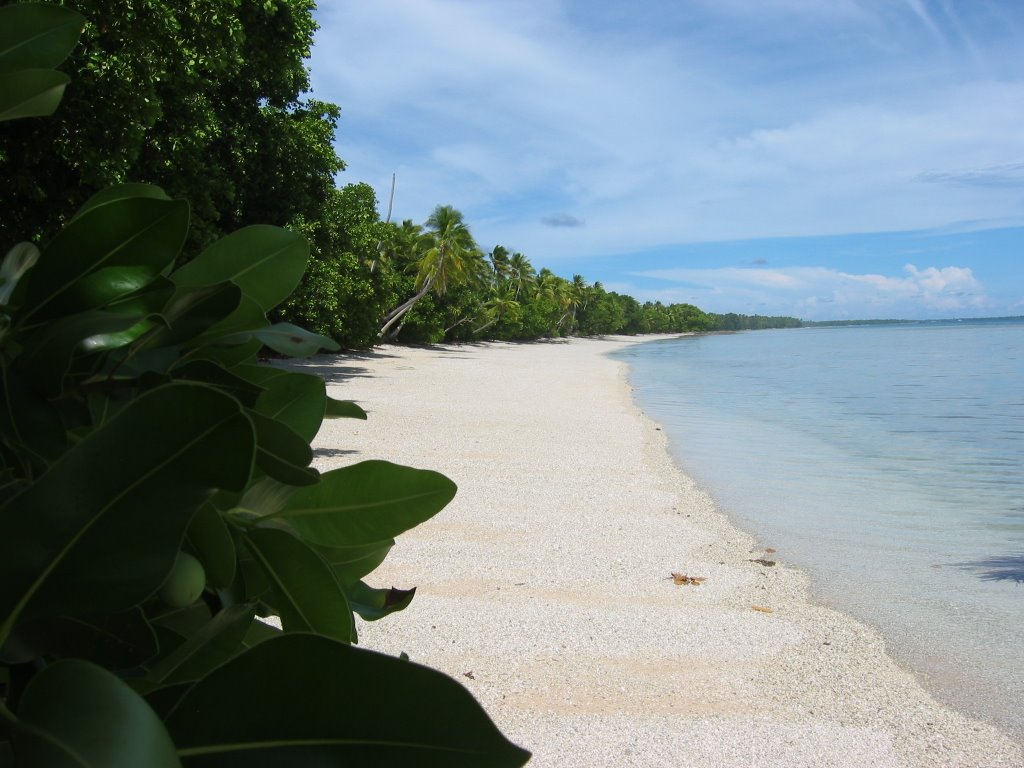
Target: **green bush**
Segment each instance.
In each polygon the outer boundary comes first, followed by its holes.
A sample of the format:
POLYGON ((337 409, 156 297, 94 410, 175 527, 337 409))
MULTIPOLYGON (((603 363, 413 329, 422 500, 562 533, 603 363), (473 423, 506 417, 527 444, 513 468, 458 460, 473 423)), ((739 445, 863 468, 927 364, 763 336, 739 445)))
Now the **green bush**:
MULTIPOLYGON (((334 343, 286 323, 270 324, 265 315, 289 296, 305 270, 309 247, 301 235, 258 225, 229 234, 179 269, 174 266, 189 230, 189 206, 148 185, 125 184, 95 194, 41 250, 25 242, 9 251, 0 269, 0 761, 28 766, 331 765, 518 766, 529 756, 504 738, 469 693, 456 682, 429 668, 356 648, 355 614, 371 621, 407 606, 414 591, 374 589, 362 580, 386 557, 397 535, 440 511, 456 493, 454 483, 437 473, 372 460, 321 474, 311 467, 311 441, 326 416, 366 418, 357 405, 331 399, 319 377, 260 364, 256 355, 264 345, 284 355, 307 356, 334 343), (259 621, 258 616, 280 615, 282 631, 259 621)), ((75 41, 83 19, 64 9, 35 5, 0 7, 0 114, 6 119, 50 114, 67 78, 54 71, 75 41)))

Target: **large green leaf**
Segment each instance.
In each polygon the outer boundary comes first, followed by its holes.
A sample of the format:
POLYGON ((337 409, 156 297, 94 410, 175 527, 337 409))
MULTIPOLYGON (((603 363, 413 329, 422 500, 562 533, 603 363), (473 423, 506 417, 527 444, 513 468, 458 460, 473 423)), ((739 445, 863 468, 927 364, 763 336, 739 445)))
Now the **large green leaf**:
POLYGON ((309 357, 322 349, 329 351, 338 351, 341 347, 330 338, 311 332, 289 323, 281 322, 256 332, 254 336, 275 351, 293 357, 309 357))
POLYGON ((83 615, 128 609, 153 593, 169 572, 192 515, 215 488, 241 490, 249 481, 255 451, 254 428, 236 400, 207 386, 180 383, 164 386, 143 394, 65 454, 29 488, 0 508, 0 561, 5 571, 0 583, 0 639, 20 614, 25 618, 46 615, 83 615))
MULTIPOLYGON (((91 351, 104 346, 103 341, 108 334, 127 333, 137 327, 141 318, 130 315, 97 310, 80 313, 51 322, 29 336, 23 353, 15 365, 25 380, 29 382, 41 393, 48 397, 55 397, 62 393, 64 378, 76 350, 91 351)), ((130 343, 130 332, 124 342, 130 343)))
POLYGON ((237 654, 254 618, 254 606, 250 604, 241 604, 221 610, 183 643, 162 659, 149 670, 148 678, 159 683, 172 683, 196 680, 237 654))
POLYGON ((268 600, 278 612, 286 631, 311 631, 347 642, 352 637, 353 623, 351 609, 344 593, 327 564, 305 543, 285 531, 258 528, 247 531, 244 536, 247 547, 270 581, 273 596, 268 600))
MULTIPOLYGON (((186 290, 178 289, 162 312, 167 328, 145 340, 144 348, 184 344, 205 333, 212 327, 229 317, 238 309, 243 297, 240 289, 232 283, 226 282, 200 288, 186 290)), ((260 321, 263 315, 258 315, 260 321)))
MULTIPOLYGON (((67 448, 67 436, 59 414, 35 388, 31 386, 22 373, 0 366, 0 435, 5 443, 12 446, 18 452, 23 449, 45 461, 56 460, 67 448)), ((28 473, 26 466, 22 471, 28 473)))
POLYGON ((312 451, 308 442, 302 438, 288 426, 249 409, 248 414, 256 429, 257 441, 256 463, 259 468, 275 479, 290 485, 310 485, 318 482, 320 475, 316 470, 308 467, 312 459, 312 451))
POLYGON ((363 619, 367 621, 375 621, 392 613, 403 610, 409 605, 415 595, 416 589, 400 590, 393 587, 389 588, 373 588, 360 581, 356 581, 346 587, 346 594, 354 610, 363 619))
POLYGON ((199 509, 193 518, 188 528, 186 540, 204 567, 209 585, 219 589, 228 588, 234 579, 237 568, 237 555, 232 535, 217 509, 211 503, 205 503, 199 509))
POLYGON ((337 400, 328 396, 327 405, 325 412, 325 418, 352 418, 366 420, 367 416, 366 412, 354 402, 350 401, 337 400))
POLYGON ((325 383, 321 377, 309 374, 276 370, 279 375, 263 379, 264 390, 260 395, 255 408, 257 412, 287 425, 308 443, 313 440, 319 429, 323 420, 326 403, 325 383))
POLYGON ((169 371, 174 378, 206 383, 211 385, 226 393, 230 394, 248 407, 254 406, 263 390, 260 386, 217 363, 211 360, 201 359, 195 359, 180 365, 176 365, 169 371))
POLYGON ((185 766, 215 766, 247 768, 256 765, 284 764, 295 767, 341 765, 356 768, 388 766, 430 768, 492 768, 522 766, 530 755, 505 739, 465 687, 436 671, 416 664, 349 646, 320 636, 288 633, 262 642, 197 683, 165 719, 185 766))
POLYGON ((93 208, 124 198, 147 197, 165 200, 171 199, 159 186, 149 184, 128 182, 107 187, 95 193, 80 207, 72 219, 76 219, 93 208))
POLYGON ((69 9, 50 4, 32 3, 9 4, 0 9, 0 73, 22 69, 53 68, 60 64, 72 51, 86 22, 81 15, 69 9))
POLYGON ((180 359, 183 362, 195 360, 210 360, 218 363, 227 368, 233 368, 240 365, 253 366, 257 363, 257 355, 262 348, 262 343, 255 339, 250 339, 248 342, 233 346, 201 346, 182 355, 180 359))
POLYGON ((372 572, 384 561, 394 544, 394 538, 389 540, 353 547, 332 547, 316 546, 317 550, 331 568, 339 582, 345 587, 372 572))
POLYGON ((0 73, 0 121, 4 121, 22 118, 47 116, 53 114, 59 105, 66 85, 70 82, 70 78, 63 73, 47 69, 34 69, 8 73, 0 73))
POLYGON ((88 662, 77 660, 66 660, 55 663, 39 673, 25 690, 17 711, 18 722, 14 732, 14 744, 19 766, 27 768, 181 768, 174 745, 160 720, 143 699, 116 676, 88 662))
POLYGON ((254 338, 278 353, 292 357, 308 357, 323 349, 334 352, 341 348, 331 339, 311 332, 289 323, 277 323, 272 326, 268 324, 260 329, 250 324, 246 328, 230 334, 224 332, 226 326, 211 330, 210 334, 203 336, 203 342, 213 341, 224 344, 235 344, 244 343, 254 338))
POLYGON ((329 547, 356 546, 386 541, 430 518, 450 502, 456 491, 456 485, 443 475, 432 471, 409 468, 382 461, 367 461, 324 473, 317 485, 299 489, 289 498, 284 508, 271 516, 286 519, 308 542, 329 547))
POLYGON ((258 304, 264 312, 269 311, 292 293, 304 273, 309 253, 308 241, 300 235, 281 228, 264 225, 254 225, 239 230, 217 241, 197 257, 174 272, 170 278, 181 287, 202 287, 229 280, 238 284, 244 293, 258 304))
POLYGON ((9 644, 31 648, 32 658, 47 657, 52 659, 75 658, 89 660, 106 668, 123 670, 137 667, 157 654, 158 650, 156 635, 140 609, 134 608, 126 612, 81 618, 66 616, 40 619, 20 624, 9 644))
POLYGON ((104 294, 97 296, 90 276, 99 271, 117 267, 129 267, 134 270, 148 270, 153 279, 177 257, 188 229, 188 206, 187 202, 147 197, 116 199, 94 207, 71 221, 58 233, 43 251, 30 276, 25 305, 30 308, 24 321, 36 323, 49 318, 90 309, 101 305, 104 294))
POLYGON ((244 345, 249 343, 255 338, 255 331, 269 327, 270 323, 266 319, 264 310, 251 298, 243 294, 238 306, 230 315, 190 341, 187 346, 191 348, 199 348, 209 345, 244 345))

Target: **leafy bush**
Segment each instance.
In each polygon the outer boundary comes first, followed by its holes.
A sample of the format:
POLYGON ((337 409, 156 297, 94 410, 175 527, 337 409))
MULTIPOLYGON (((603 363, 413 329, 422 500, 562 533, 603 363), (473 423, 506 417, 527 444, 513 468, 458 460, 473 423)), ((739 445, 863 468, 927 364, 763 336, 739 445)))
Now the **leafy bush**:
MULTIPOLYGON (((334 343, 286 323, 270 324, 265 315, 292 293, 306 266, 309 246, 299 234, 258 225, 229 234, 179 269, 174 266, 189 229, 189 206, 148 185, 125 184, 94 195, 41 250, 26 242, 12 248, 0 268, 0 762, 30 766, 327 765, 520 766, 529 755, 504 739, 469 693, 456 682, 423 666, 355 648, 355 614, 371 621, 407 606, 414 592, 374 589, 362 581, 388 554, 395 536, 440 511, 456 493, 454 483, 439 474, 372 460, 322 474, 311 468, 311 441, 326 416, 366 418, 357 405, 329 398, 320 378, 258 363, 257 352, 265 345, 285 355, 309 355, 334 343), (282 631, 255 617, 280 615, 282 631)), ((0 7, 0 115, 7 119, 48 114, 55 109, 67 78, 53 70, 74 43, 83 19, 61 8, 29 5, 0 7)))

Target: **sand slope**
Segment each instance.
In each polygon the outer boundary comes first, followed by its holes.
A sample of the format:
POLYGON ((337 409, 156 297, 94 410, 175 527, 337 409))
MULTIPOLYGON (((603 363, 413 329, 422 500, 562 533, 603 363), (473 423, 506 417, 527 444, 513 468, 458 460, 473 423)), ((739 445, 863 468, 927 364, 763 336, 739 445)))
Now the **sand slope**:
POLYGON ((417 349, 383 347, 370 354, 313 360, 305 366, 326 376, 332 396, 356 400, 369 412, 369 421, 329 420, 314 443, 320 470, 376 457, 443 472, 460 486, 456 500, 435 519, 400 538, 387 563, 367 580, 375 586, 419 587, 409 610, 374 624, 360 623, 361 645, 429 664, 457 678, 475 694, 507 736, 534 752, 533 766, 560 766, 1023 766, 1021 746, 997 730, 942 707, 886 656, 883 640, 873 629, 807 600, 805 576, 782 561, 772 568, 752 561, 765 555, 761 546, 715 510, 709 498, 670 462, 662 433, 633 406, 623 366, 603 354, 635 340, 618 338, 515 345, 495 344, 417 349), (707 578, 700 586, 674 584, 672 572, 707 578))

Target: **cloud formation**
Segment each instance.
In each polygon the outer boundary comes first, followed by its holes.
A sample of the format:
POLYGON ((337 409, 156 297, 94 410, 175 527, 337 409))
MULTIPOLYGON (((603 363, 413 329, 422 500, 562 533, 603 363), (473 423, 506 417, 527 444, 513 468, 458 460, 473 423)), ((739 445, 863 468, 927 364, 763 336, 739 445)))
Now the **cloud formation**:
MULTIPOLYGON (((311 65, 315 97, 342 105, 337 145, 349 168, 341 181, 367 181, 384 200, 396 171, 395 218, 422 221, 438 203, 460 208, 484 248, 499 244, 526 253, 534 263, 611 281, 600 266, 612 258, 698 243, 874 233, 1024 227, 1024 130, 1024 60, 1018 49, 1024 34, 1024 5, 1016 0, 957 3, 934 0, 652 0, 640 4, 623 0, 392 0, 387 3, 335 0, 316 11, 320 27, 311 65)), ((859 271, 853 263, 822 262, 823 268, 852 275, 859 271)))
POLYGON ((556 214, 541 218, 541 222, 545 225, 551 227, 566 227, 570 228, 581 227, 585 225, 584 221, 574 216, 567 214, 556 214))
POLYGON ((731 311, 764 314, 794 314, 805 319, 841 319, 845 317, 944 317, 985 308, 990 303, 984 287, 969 268, 954 266, 920 268, 908 263, 900 275, 860 274, 823 267, 800 267, 773 269, 749 268, 671 269, 634 272, 633 277, 653 278, 669 284, 646 292, 653 299, 667 301, 697 300, 698 305, 717 312, 731 311), (731 307, 722 307, 716 297, 728 297, 731 307))

